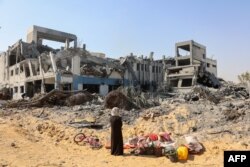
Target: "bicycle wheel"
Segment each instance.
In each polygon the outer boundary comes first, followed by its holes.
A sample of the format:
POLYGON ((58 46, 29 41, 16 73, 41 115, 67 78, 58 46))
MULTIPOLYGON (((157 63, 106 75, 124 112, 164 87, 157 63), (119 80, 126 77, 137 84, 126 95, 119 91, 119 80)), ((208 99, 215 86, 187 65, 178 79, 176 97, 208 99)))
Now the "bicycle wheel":
POLYGON ((78 144, 83 141, 86 137, 84 133, 79 133, 75 135, 74 140, 75 143, 78 144))

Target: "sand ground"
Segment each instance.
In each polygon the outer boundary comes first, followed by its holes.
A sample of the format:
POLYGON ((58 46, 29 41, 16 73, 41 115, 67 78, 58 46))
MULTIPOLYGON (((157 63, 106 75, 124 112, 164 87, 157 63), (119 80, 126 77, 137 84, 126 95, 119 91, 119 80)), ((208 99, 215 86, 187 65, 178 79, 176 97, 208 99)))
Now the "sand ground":
MULTIPOLYGON (((138 156, 130 155, 127 149, 125 156, 111 156, 109 152, 110 150, 103 148, 99 150, 93 150, 87 146, 78 146, 73 141, 74 134, 80 131, 48 120, 39 120, 31 116, 26 116, 25 119, 17 115, 14 117, 0 118, 0 166, 7 167, 65 167, 104 167, 108 166, 121 167, 148 167, 171 166, 210 166, 223 166, 223 150, 248 150, 250 149, 247 143, 249 142, 249 138, 243 138, 238 141, 233 140, 231 134, 224 134, 217 138, 207 141, 202 142, 206 149, 206 151, 201 155, 190 155, 188 161, 182 162, 172 163, 165 157, 143 156, 138 156), (38 127, 40 128, 38 132, 38 127)), ((90 130, 103 138, 109 135, 109 131, 96 131, 90 130)), ((124 133, 128 133, 132 127, 123 127, 124 133)), ((88 129, 86 133, 90 132, 88 129)))

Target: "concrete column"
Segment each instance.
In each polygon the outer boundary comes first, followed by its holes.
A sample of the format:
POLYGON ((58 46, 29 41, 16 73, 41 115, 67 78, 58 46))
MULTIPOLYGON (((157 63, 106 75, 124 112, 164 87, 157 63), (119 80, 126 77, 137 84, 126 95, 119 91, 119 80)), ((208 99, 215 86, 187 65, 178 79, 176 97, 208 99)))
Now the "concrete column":
POLYGON ((179 79, 178 82, 178 86, 176 87, 180 88, 182 84, 182 79, 179 79))
POLYGON ((176 44, 175 49, 175 55, 176 53, 175 58, 176 66, 178 66, 178 59, 179 55, 178 46, 176 44))
POLYGON ((77 48, 77 39, 75 39, 74 42, 74 48, 77 48))
POLYGON ((24 86, 24 94, 25 92, 27 96, 27 89, 26 91, 27 87, 27 83, 25 82, 23 86, 24 86))
POLYGON ((28 66, 29 64, 30 76, 33 77, 34 76, 33 73, 31 62, 29 59, 28 66))
POLYGON ((56 72, 57 70, 56 63, 55 62, 54 55, 51 51, 49 54, 51 60, 53 71, 56 72))
POLYGON ((39 68, 40 74, 38 74, 44 78, 43 75, 43 71, 41 63, 41 57, 40 56, 38 57, 39 63, 39 68))
POLYGON ((109 86, 104 84, 102 85, 100 85, 99 90, 99 94, 103 96, 107 95, 109 90, 109 86))
POLYGON ((192 79, 192 85, 193 87, 196 83, 196 74, 195 74, 192 79))
POLYGON ((78 55, 74 56, 72 58, 72 73, 78 75, 80 75, 80 56, 78 55))
POLYGON ((61 79, 61 75, 59 75, 56 71, 55 76, 55 87, 54 85, 55 89, 58 89, 59 91, 60 87, 59 88, 60 84, 59 83, 61 79))
POLYGON ((78 90, 83 90, 83 84, 78 84, 78 90))
POLYGON ((42 45, 43 43, 43 38, 42 40, 41 38, 37 40, 37 45, 42 45))
POLYGON ((142 73, 142 84, 145 84, 145 64, 143 55, 141 55, 142 61, 143 70, 142 73))
POLYGON ((44 83, 44 79, 42 79, 41 82, 41 93, 44 93, 45 91, 44 83))
POLYGON ((176 59, 175 63, 176 61, 176 66, 179 66, 178 59, 176 56, 175 61, 176 59))
POLYGON ((37 32, 35 31, 33 31, 27 34, 27 43, 32 43, 33 40, 36 44, 38 39, 37 38, 37 32))
POLYGON ((193 42, 191 42, 190 47, 190 58, 191 56, 190 61, 190 65, 193 65, 193 42))
POLYGON ((69 39, 67 38, 65 42, 65 49, 64 47, 65 50, 69 49, 69 39))
MULTIPOLYGON (((7 75, 6 79, 9 80, 10 76, 9 71, 9 56, 10 54, 8 49, 6 56, 6 77, 7 75)), ((10 47, 9 48, 10 50, 10 47)))

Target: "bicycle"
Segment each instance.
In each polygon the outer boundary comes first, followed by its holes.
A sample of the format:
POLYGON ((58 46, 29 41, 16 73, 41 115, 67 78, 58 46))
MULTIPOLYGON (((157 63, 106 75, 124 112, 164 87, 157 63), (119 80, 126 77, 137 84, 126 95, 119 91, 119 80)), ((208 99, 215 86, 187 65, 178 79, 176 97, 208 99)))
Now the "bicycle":
POLYGON ((99 149, 103 146, 102 145, 100 142, 99 138, 96 136, 87 136, 83 133, 80 133, 76 134, 74 138, 74 142, 79 145, 81 145, 82 142, 85 146, 85 144, 89 144, 92 149, 99 149))

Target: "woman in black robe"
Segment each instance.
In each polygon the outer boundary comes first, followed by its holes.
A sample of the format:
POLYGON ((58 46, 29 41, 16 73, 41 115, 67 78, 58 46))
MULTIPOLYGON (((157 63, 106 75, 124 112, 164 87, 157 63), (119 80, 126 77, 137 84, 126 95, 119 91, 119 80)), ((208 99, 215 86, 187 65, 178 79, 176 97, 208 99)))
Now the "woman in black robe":
POLYGON ((110 122, 111 124, 111 155, 123 155, 123 145, 122 128, 122 120, 118 113, 119 109, 116 107, 112 109, 111 114, 110 122))

